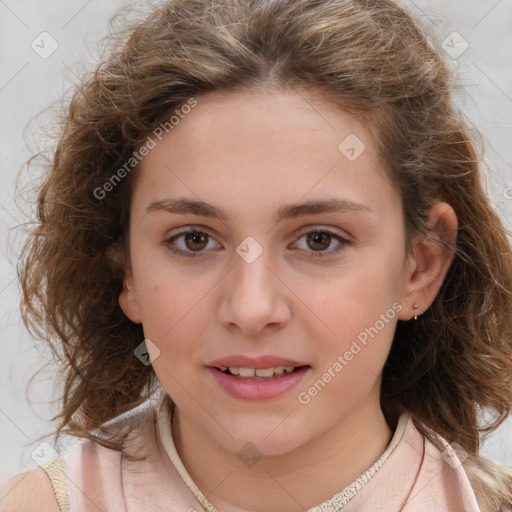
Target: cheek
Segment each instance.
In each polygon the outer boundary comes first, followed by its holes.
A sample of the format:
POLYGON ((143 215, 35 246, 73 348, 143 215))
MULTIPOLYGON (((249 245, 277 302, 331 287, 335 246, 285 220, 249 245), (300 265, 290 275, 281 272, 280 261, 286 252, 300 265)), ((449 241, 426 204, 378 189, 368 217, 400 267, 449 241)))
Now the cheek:
POLYGON ((201 279, 191 270, 192 266, 171 260, 165 248, 161 246, 155 246, 155 242, 150 242, 141 237, 140 247, 135 247, 132 256, 132 264, 138 301, 140 308, 144 327, 151 330, 154 337, 160 339, 188 313, 193 315, 195 306, 206 293, 211 286, 208 279, 201 279))
POLYGON ((320 399, 316 402, 319 412, 331 409, 339 410, 341 415, 357 406, 373 389, 385 363, 390 350, 398 318, 398 313, 401 307, 388 283, 382 282, 377 287, 373 281, 362 276, 354 275, 350 279, 339 281, 337 287, 331 289, 331 296, 325 300, 319 314, 323 322, 316 322, 308 336, 316 341, 316 351, 320 355, 315 378, 308 384, 314 388, 303 389, 308 395, 310 389, 312 397, 317 393, 320 399), (330 328, 328 332, 324 324, 330 328))
POLYGON ((147 337, 154 338, 157 344, 162 345, 162 350, 177 338, 182 339, 187 332, 189 340, 200 327, 200 320, 206 314, 201 309, 201 300, 209 290, 206 286, 204 290, 197 284, 193 286, 183 287, 179 280, 168 285, 161 281, 145 288, 141 310, 144 331, 147 337))
POLYGON ((316 315, 309 324, 310 328, 309 338, 320 341, 321 363, 322 370, 330 368, 336 361, 338 356, 343 356, 343 378, 337 378, 338 382, 345 382, 345 378, 352 382, 359 381, 365 371, 372 380, 372 373, 378 375, 384 364, 390 349, 399 313, 401 309, 399 289, 400 269, 396 259, 390 258, 380 260, 372 256, 367 258, 358 257, 357 264, 349 265, 330 280, 321 284, 309 283, 312 287, 311 301, 308 305, 316 315))
POLYGON ((182 332, 185 327, 189 329, 193 326, 197 306, 202 292, 197 282, 190 286, 190 279, 185 278, 177 269, 170 269, 164 265, 152 264, 144 264, 144 258, 140 258, 138 266, 136 261, 133 262, 134 273, 137 277, 136 286, 137 300, 139 305, 144 332, 144 336, 149 339, 158 347, 161 357, 171 350, 172 341, 182 332))
POLYGON ((307 286, 302 287, 302 296, 311 298, 307 301, 320 319, 324 319, 327 325, 337 326, 337 329, 331 329, 339 334, 346 333, 346 328, 352 326, 367 327, 369 322, 372 324, 379 319, 380 315, 386 313, 400 297, 400 274, 398 265, 387 262, 374 262, 373 264, 364 258, 358 257, 358 264, 348 265, 337 272, 333 272, 330 279, 319 283, 312 279, 307 286), (346 326, 340 333, 340 326, 346 326))

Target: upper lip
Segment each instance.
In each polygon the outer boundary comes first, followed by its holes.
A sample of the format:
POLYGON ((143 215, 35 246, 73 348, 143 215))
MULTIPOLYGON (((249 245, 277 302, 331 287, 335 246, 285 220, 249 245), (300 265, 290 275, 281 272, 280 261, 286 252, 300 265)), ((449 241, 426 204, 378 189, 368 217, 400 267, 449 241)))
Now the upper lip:
POLYGON ((218 359, 206 364, 206 366, 219 368, 222 367, 250 368, 256 369, 260 369, 276 367, 292 367, 309 366, 309 365, 289 359, 271 355, 260 356, 258 357, 239 355, 232 355, 234 356, 229 356, 218 359))

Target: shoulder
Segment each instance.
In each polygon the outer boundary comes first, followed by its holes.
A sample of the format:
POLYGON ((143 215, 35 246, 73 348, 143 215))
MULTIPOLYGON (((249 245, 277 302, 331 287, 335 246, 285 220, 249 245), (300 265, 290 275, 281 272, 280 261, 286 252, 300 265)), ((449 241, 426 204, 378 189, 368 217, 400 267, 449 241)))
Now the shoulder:
MULTIPOLYGON (((138 410, 113 420, 110 424, 112 431, 120 433, 123 440, 121 452, 90 440, 82 440, 74 444, 60 460, 65 460, 65 465, 55 465, 55 471, 48 471, 40 467, 18 473, 0 483, 0 512, 26 512, 34 509, 40 512, 61 512, 53 484, 69 493, 70 510, 86 510, 85 500, 93 500, 103 511, 124 510, 122 482, 122 463, 125 457, 144 460, 155 449, 155 409, 150 407, 138 410), (67 479, 75 485, 67 485, 67 479)), ((138 466, 133 463, 133 469, 137 470, 138 466)))
POLYGON ((475 492, 471 486, 462 464, 464 460, 465 452, 455 443, 450 444, 440 435, 432 433, 432 436, 426 436, 422 428, 415 425, 414 417, 410 414, 403 442, 400 447, 401 460, 410 462, 411 468, 415 467, 415 476, 410 489, 409 508, 403 509, 418 512, 434 510, 463 510, 467 512, 480 512, 475 492))
POLYGON ((29 510, 37 510, 40 512, 59 512, 60 509, 49 478, 43 469, 39 468, 35 468, 17 474, 0 483, 0 504, 2 512, 25 512, 29 510))

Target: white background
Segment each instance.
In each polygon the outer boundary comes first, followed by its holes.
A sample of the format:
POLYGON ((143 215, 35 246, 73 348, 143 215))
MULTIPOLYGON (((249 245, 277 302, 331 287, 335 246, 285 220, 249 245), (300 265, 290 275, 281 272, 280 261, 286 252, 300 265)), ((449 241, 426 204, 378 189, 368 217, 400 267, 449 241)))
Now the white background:
MULTIPOLYGON (((29 453, 38 445, 35 441, 38 436, 51 433, 51 408, 49 404, 53 390, 51 375, 45 380, 39 378, 31 388, 29 405, 25 392, 30 377, 44 362, 32 339, 21 324, 18 308, 20 294, 16 277, 16 232, 13 228, 26 220, 14 202, 16 176, 31 153, 26 144, 24 130, 30 120, 61 95, 70 84, 69 80, 78 63, 94 61, 95 43, 106 31, 108 18, 122 4, 123 0, 0 0, 0 320, 0 478, 5 478, 20 470, 36 466, 29 453), (47 31, 58 43, 58 48, 48 59, 42 59, 30 46, 43 31, 47 31)), ((492 201, 507 227, 511 228, 512 198, 507 199, 506 188, 512 186, 512 5, 511 0, 438 0, 418 1, 408 3, 416 14, 429 22, 441 41, 455 31, 469 43, 469 47, 456 61, 458 73, 465 88, 464 96, 460 98, 466 112, 485 136, 487 145, 486 156, 487 185, 492 201)), ((509 419, 501 429, 484 443, 483 453, 494 460, 512 466, 512 420, 509 419)), ((27 141, 33 146, 37 141, 37 130, 32 129, 27 141)))

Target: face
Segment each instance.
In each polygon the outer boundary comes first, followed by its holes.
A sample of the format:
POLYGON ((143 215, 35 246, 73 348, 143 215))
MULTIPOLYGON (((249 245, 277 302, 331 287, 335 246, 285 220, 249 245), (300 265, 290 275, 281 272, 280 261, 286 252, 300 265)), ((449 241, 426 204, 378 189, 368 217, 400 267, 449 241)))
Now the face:
POLYGON ((213 93, 197 98, 197 105, 172 128, 142 161, 132 197, 129 237, 131 266, 125 271, 127 288, 119 298, 123 311, 135 322, 142 323, 157 377, 177 405, 181 418, 205 433, 219 445, 234 452, 250 440, 264 454, 282 454, 317 439, 361 410, 379 410, 380 377, 402 309, 410 267, 406 256, 401 202, 377 153, 368 126, 308 92, 283 91, 270 93, 213 93), (246 368, 238 377, 224 372, 225 367, 246 368))

